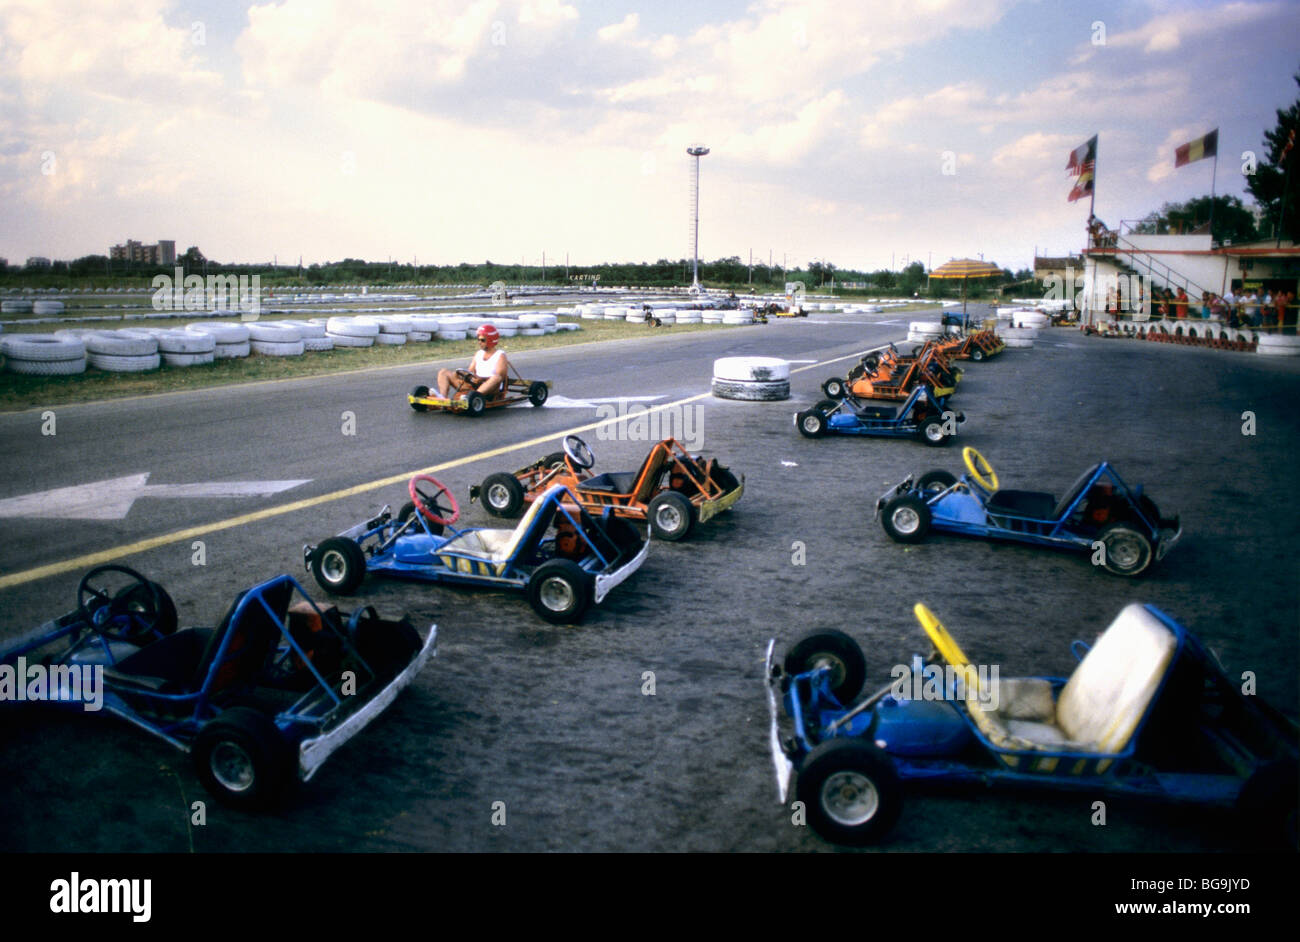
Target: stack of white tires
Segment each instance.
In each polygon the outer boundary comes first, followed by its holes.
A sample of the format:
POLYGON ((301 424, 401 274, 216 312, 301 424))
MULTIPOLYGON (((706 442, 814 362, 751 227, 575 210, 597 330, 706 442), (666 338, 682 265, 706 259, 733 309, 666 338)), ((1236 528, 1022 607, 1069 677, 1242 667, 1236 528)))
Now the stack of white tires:
POLYGON ((336 316, 327 319, 327 335, 332 341, 335 347, 369 347, 375 345, 377 336, 380 332, 379 324, 372 319, 360 317, 348 317, 336 316))
POLYGON ((84 373, 87 364, 86 349, 82 340, 74 336, 49 334, 19 334, 0 338, 0 351, 5 357, 5 370, 13 373, 42 376, 71 375, 84 373))
POLYGON ((1279 335, 1274 333, 1260 332, 1255 352, 1262 355, 1277 356, 1300 356, 1300 336, 1288 335, 1279 335))
POLYGON ((278 323, 298 329, 301 336, 304 352, 316 352, 332 350, 334 346, 333 340, 328 337, 326 324, 313 321, 283 320, 278 323))
POLYGON ((213 322, 198 322, 188 325, 187 330, 196 330, 210 334, 215 341, 214 359, 244 358, 250 355, 251 351, 249 329, 243 324, 212 321, 213 322))
POLYGON ((999 328, 998 335, 1008 348, 1032 348, 1038 332, 1036 327, 1025 327, 1023 328, 999 328))
POLYGON ((408 336, 412 329, 411 321, 406 317, 385 315, 375 318, 379 326, 379 332, 375 338, 377 344, 391 346, 407 344, 408 336))
POLYGON ((944 329, 941 322, 921 321, 914 321, 909 324, 907 340, 913 342, 924 342, 937 339, 942 336, 944 329))
POLYGON ((151 328, 126 328, 116 332, 124 335, 140 337, 151 336, 157 341, 157 349, 165 365, 179 368, 212 363, 215 358, 216 341, 212 334, 198 330, 151 328))
POLYGON ((97 369, 110 372, 144 372, 158 369, 162 364, 157 338, 145 335, 127 335, 119 331, 88 332, 82 333, 82 339, 86 346, 88 365, 97 369))
POLYGON ((305 350, 302 332, 298 327, 281 322, 253 322, 247 325, 249 331, 251 352, 263 356, 301 356, 305 350))
POLYGON ((748 401, 780 401, 790 399, 790 363, 782 359, 766 357, 730 357, 715 360, 712 384, 712 394, 717 398, 748 401))

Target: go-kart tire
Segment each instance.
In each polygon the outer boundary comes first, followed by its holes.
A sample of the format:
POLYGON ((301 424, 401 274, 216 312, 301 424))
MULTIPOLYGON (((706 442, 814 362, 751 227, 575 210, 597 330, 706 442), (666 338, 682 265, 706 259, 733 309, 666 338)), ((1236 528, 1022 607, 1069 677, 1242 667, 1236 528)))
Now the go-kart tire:
MULTIPOLYGON (((428 397, 429 391, 429 387, 422 385, 418 385, 412 389, 411 396, 418 398, 424 398, 428 397)), ((414 411, 421 412, 427 411, 427 406, 421 403, 412 402, 411 407, 414 411)))
POLYGON ((716 377, 712 381, 712 395, 717 398, 740 401, 783 401, 790 398, 789 379, 770 381, 737 381, 720 379, 716 377))
POLYGON ((890 501, 884 509, 881 518, 884 529, 895 541, 906 543, 919 543, 928 531, 931 519, 931 512, 924 500, 913 494, 904 494, 890 501))
POLYGON ((977 345, 973 347, 970 353, 970 359, 974 362, 982 362, 985 358, 985 353, 983 349, 977 345))
POLYGON ((786 653, 783 664, 785 672, 790 675, 803 674, 823 664, 831 669, 831 691, 843 706, 850 704, 860 692, 865 681, 867 665, 864 654, 855 640, 843 632, 831 628, 808 633, 795 642, 786 653))
POLYGON ((1109 525, 1102 530, 1098 538, 1102 542, 1104 549, 1103 567, 1112 574, 1129 577, 1137 576, 1149 566, 1154 557, 1150 540, 1130 524, 1122 522, 1117 522, 1109 525))
MULTIPOLYGON (((160 584, 150 581, 158 601, 158 608, 152 628, 158 635, 165 636, 173 634, 178 626, 178 612, 174 601, 160 584)), ((137 584, 120 593, 115 601, 128 607, 134 606, 138 608, 151 606, 153 601, 148 586, 137 584)), ((133 643, 147 643, 150 639, 143 637, 137 640, 128 636, 127 640, 133 643)))
POLYGON ((538 381, 531 384, 529 390, 528 396, 529 400, 534 407, 540 407, 545 403, 549 396, 549 389, 545 382, 538 381))
MULTIPOLYGON (((399 526, 417 512, 414 502, 408 501, 401 507, 396 521, 399 526)), ((444 532, 444 525, 424 518, 423 523, 429 533, 435 536, 441 536, 444 532)), ((407 535, 425 532, 422 528, 418 526, 407 530, 407 535)))
POLYGON ((827 427, 826 417, 817 409, 815 408, 797 413, 795 417, 795 424, 800 434, 807 438, 818 438, 825 435, 827 427))
POLYGON ((1274 849, 1294 852, 1300 849, 1297 831, 1297 793, 1300 788, 1297 761, 1293 758, 1264 762, 1252 773, 1240 792, 1235 805, 1235 811, 1242 823, 1244 850, 1257 851, 1263 849, 1274 849))
POLYGON ((333 537, 322 542, 312 554, 311 565, 312 573, 318 584, 328 593, 338 595, 351 595, 361 585, 366 573, 365 557, 359 545, 353 540, 346 537, 333 537))
POLYGON ((647 518, 654 538, 667 541, 680 541, 689 535, 695 520, 695 508, 687 498, 674 491, 664 491, 654 497, 649 503, 647 510, 647 518))
POLYGON ((828 379, 822 384, 821 389, 828 399, 835 400, 843 399, 846 391, 844 381, 836 376, 828 379))
POLYGON ((192 750, 197 774, 204 787, 220 801, 234 807, 252 810, 268 808, 283 792, 293 775, 293 755, 272 720, 263 713, 248 707, 233 707, 223 712, 200 729, 192 750))
POLYGON ((942 416, 932 415, 922 420, 919 424, 916 433, 919 440, 926 445, 938 447, 948 444, 951 438, 946 432, 945 428, 946 424, 942 416))
POLYGON ((470 416, 475 417, 479 416, 485 411, 486 405, 486 401, 482 395, 476 391, 472 391, 467 395, 465 413, 470 416))
POLYGON ((548 469, 552 467, 556 464, 566 464, 566 455, 562 450, 548 455, 543 459, 543 467, 548 469))
POLYGON ((552 559, 541 566, 532 574, 527 586, 527 595, 529 603, 542 618, 553 624, 570 624, 579 622, 590 605, 592 596, 592 577, 576 563, 567 559, 552 559))
POLYGON ((902 809, 903 791, 892 761, 887 754, 872 744, 858 739, 832 739, 819 745, 810 752, 797 775, 796 795, 806 809, 808 823, 818 835, 831 842, 851 846, 863 846, 877 841, 893 827, 902 809))
POLYGON ((926 473, 919 478, 916 485, 917 489, 922 492, 938 492, 946 489, 957 482, 956 476, 945 470, 937 469, 926 473))
POLYGON ((484 507, 493 516, 508 518, 517 517, 524 504, 525 493, 522 485, 513 474, 503 473, 495 473, 485 478, 479 490, 484 507))

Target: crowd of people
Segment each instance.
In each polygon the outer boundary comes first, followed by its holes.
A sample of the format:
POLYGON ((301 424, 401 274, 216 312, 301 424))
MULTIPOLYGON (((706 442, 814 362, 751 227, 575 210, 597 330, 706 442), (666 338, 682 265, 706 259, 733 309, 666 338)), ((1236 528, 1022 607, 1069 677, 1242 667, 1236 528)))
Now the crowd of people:
MULTIPOLYGON (((1155 317, 1177 319, 1195 318, 1219 320, 1230 327, 1282 327, 1284 333, 1295 333, 1297 308, 1294 292, 1280 289, 1275 292, 1265 289, 1263 296, 1253 289, 1233 293, 1231 288, 1223 296, 1203 291, 1197 305, 1181 286, 1175 291, 1158 287, 1152 289, 1150 312, 1155 317)), ((1120 313, 1120 300, 1113 288, 1107 295, 1107 312, 1113 314, 1120 313)), ((1145 299, 1139 298, 1137 303, 1144 308, 1145 299)))

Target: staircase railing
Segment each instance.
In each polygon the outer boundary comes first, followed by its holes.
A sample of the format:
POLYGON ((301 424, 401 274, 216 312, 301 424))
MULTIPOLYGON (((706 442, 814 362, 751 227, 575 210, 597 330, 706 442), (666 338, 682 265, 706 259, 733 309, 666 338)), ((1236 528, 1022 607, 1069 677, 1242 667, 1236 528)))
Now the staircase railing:
POLYGON ((1118 263, 1125 265, 1141 276, 1143 264, 1147 270, 1146 275, 1149 281, 1159 287, 1170 288, 1182 287, 1191 300, 1210 293, 1209 290, 1193 281, 1188 277, 1136 245, 1116 231, 1105 231, 1092 240, 1090 255, 1113 255, 1118 263))

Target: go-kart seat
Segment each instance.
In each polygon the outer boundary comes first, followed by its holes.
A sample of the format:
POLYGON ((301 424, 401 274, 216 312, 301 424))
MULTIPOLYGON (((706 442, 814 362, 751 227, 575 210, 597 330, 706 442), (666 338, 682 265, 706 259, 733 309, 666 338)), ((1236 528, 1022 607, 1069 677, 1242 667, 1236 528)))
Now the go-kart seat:
POLYGON ((452 554, 463 557, 468 556, 490 563, 498 574, 504 569, 504 565, 517 553, 525 536, 537 526, 539 513, 549 504, 553 508, 555 502, 538 499, 533 502, 514 529, 488 528, 464 530, 433 551, 450 569, 462 569, 458 560, 452 554))
POLYGON ((112 668, 105 668, 105 677, 117 684, 156 692, 187 693, 202 690, 212 672, 212 664, 225 638, 229 636, 224 659, 207 689, 209 696, 227 688, 252 683, 262 669, 279 636, 279 629, 262 602, 267 604, 283 624, 294 585, 286 579, 272 586, 245 608, 237 624, 234 618, 247 592, 240 593, 217 628, 187 628, 158 640, 125 658, 112 668))
POLYGON ((1037 519, 1055 519, 1051 517, 1056 500, 1051 493, 1014 490, 1000 490, 989 496, 985 507, 991 512, 1002 512, 1037 519))
MULTIPOLYGON (((1172 631, 1139 603, 1126 606, 1088 652, 1054 700, 1050 681, 1040 678, 1002 679, 994 691, 981 691, 982 699, 967 699, 971 717, 984 736, 998 749, 1016 752, 1071 752, 1114 755, 1125 750, 1146 714, 1172 662, 1179 641, 1172 631)), ((1044 767, 1041 759, 1034 770, 1054 771, 1055 761, 1044 767)), ((1014 767, 1018 765, 1015 756, 1000 755, 1004 762, 1014 767)), ((1103 772, 1111 763, 1098 761, 1096 771, 1103 772)))
POLYGON ((1052 513, 1052 519, 1060 519, 1071 505, 1084 491, 1100 468, 1100 463, 1093 465, 1082 474, 1066 492, 1065 495, 1055 507, 1052 513))
MULTIPOLYGON (((625 495, 632 494, 639 481, 657 482, 668 450, 657 443, 650 451, 639 470, 634 472, 606 472, 587 479, 579 483, 579 490, 595 491, 625 495)), ((648 495, 639 495, 642 500, 648 499, 648 495)))

